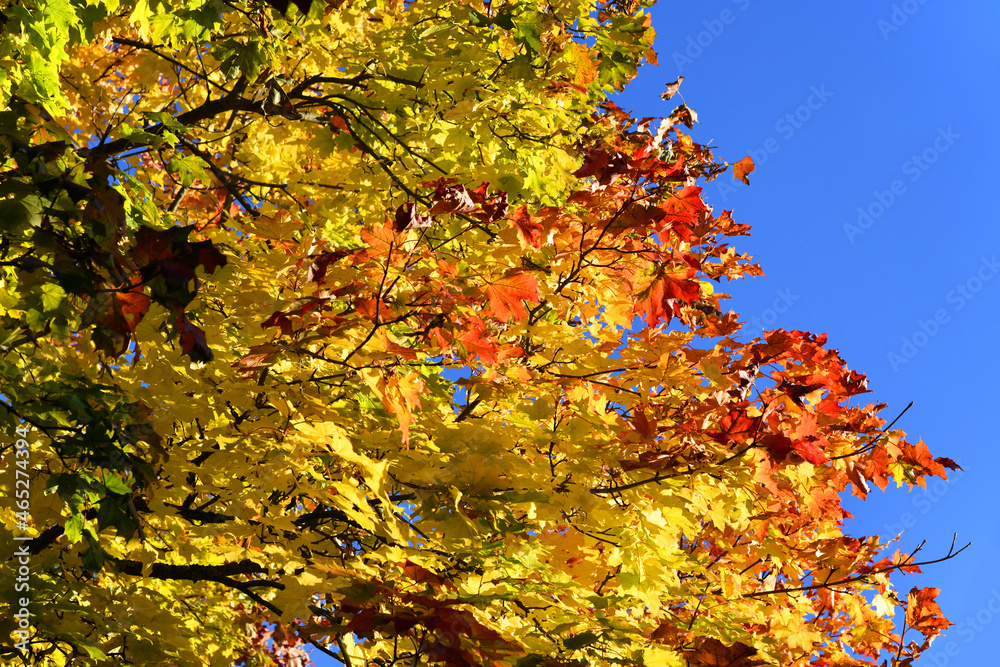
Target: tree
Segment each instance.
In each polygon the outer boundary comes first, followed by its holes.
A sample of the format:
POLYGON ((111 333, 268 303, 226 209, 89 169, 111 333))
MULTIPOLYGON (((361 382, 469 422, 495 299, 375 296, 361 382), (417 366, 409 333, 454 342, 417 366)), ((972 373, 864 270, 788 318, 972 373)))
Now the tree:
MULTIPOLYGON (((348 664, 640 665, 875 664, 885 650, 895 665, 910 664, 947 625, 929 588, 896 595, 892 576, 920 571, 918 552, 880 557, 893 540, 845 535, 840 493, 918 484, 956 465, 907 440, 877 415, 886 406, 856 403, 867 383, 815 334, 783 330, 742 342, 736 312, 723 312, 715 284, 760 272, 728 243, 749 229, 704 203, 698 183, 727 171, 686 133, 696 115, 682 104, 664 119, 634 119, 606 99, 654 55, 648 16, 635 4, 333 1, 285 17, 261 2, 56 2, 4 4, 1 134, 3 145, 0 354, 0 419, 17 440, 4 450, 3 603, 2 653, 36 664, 301 664, 308 643, 348 664)), ((744 182, 753 167, 748 158, 733 167, 744 182)))

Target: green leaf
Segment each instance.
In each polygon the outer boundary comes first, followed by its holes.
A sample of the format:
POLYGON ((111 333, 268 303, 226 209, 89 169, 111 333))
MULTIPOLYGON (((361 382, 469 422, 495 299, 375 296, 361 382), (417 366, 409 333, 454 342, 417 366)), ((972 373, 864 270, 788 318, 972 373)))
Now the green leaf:
POLYGON ((172 115, 166 112, 159 111, 155 112, 144 112, 142 116, 162 125, 168 129, 183 133, 187 131, 187 127, 181 123, 172 115))
POLYGON ((52 283, 48 283, 41 286, 41 300, 43 308, 46 312, 55 310, 66 300, 66 293, 58 284, 52 283))
POLYGON ((83 552, 82 557, 83 563, 86 568, 94 572, 100 571, 103 567, 104 560, 106 555, 90 532, 87 532, 87 538, 90 546, 83 552))
POLYGON ((70 543, 75 543, 80 542, 86 522, 85 517, 81 514, 74 514, 74 515, 67 520, 64 526, 64 532, 70 543))
POLYGON ((54 492, 58 492, 62 497, 65 490, 69 490, 69 496, 76 490, 78 482, 78 477, 70 473, 57 473, 50 476, 47 481, 44 491, 44 495, 49 495, 54 492))
POLYGON ((589 631, 567 638, 562 642, 566 648, 570 650, 576 650, 589 645, 595 642, 599 639, 599 635, 589 631))
POLYGON ((91 659, 98 660, 103 660, 107 658, 107 655, 95 644, 86 640, 77 640, 76 645, 84 650, 91 659))
POLYGON ((530 48, 533 53, 539 53, 542 49, 542 43, 541 39, 542 29, 542 21, 546 14, 534 11, 524 13, 516 23, 517 32, 522 38, 524 43, 530 48))
POLYGON ((510 9, 504 9, 503 11, 499 12, 493 20, 494 24, 504 29, 509 30, 514 29, 514 23, 512 19, 512 13, 510 9))
POLYGON ((0 230, 9 233, 17 232, 30 225, 31 220, 31 216, 28 210, 20 200, 14 199, 5 199, 0 201, 0 230))
POLYGON ((110 492, 125 495, 131 494, 131 489, 122 479, 115 475, 111 474, 107 474, 102 481, 104 485, 110 492))
POLYGON ((119 535, 127 540, 132 538, 136 528, 132 517, 125 509, 118 498, 105 497, 98 505, 96 517, 99 531, 109 527, 115 527, 119 535))

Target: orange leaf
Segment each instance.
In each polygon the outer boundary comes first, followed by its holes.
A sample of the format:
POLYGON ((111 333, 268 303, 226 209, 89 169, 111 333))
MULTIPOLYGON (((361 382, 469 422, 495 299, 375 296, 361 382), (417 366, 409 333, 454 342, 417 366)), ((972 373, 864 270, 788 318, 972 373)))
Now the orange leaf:
POLYGON ((510 272, 501 279, 487 285, 486 292, 489 302, 485 312, 501 321, 508 321, 513 317, 519 320, 523 320, 528 316, 522 301, 526 300, 538 303, 540 299, 536 280, 533 276, 518 269, 510 272))
POLYGON ((906 613, 906 623, 929 638, 936 636, 942 631, 954 624, 944 618, 941 610, 935 599, 940 592, 939 588, 912 588, 908 595, 906 613))
POLYGON ((748 185, 749 185, 748 175, 755 170, 755 166, 751 158, 748 156, 739 161, 733 165, 733 174, 734 178, 739 180, 748 185))

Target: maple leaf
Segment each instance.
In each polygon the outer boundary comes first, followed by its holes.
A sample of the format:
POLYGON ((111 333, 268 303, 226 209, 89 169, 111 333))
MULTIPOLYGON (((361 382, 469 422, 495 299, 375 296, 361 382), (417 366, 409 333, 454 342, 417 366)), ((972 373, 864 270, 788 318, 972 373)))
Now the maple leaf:
POLYGON ((484 335, 486 331, 486 326, 480 318, 471 317, 467 329, 463 334, 456 338, 470 353, 475 355, 485 364, 496 364, 498 352, 495 342, 489 337, 484 335))
POLYGON ((952 459, 945 457, 938 457, 934 459, 936 463, 942 466, 951 470, 963 470, 959 464, 955 463, 952 459))
POLYGON ((134 333, 142 319, 149 309, 150 299, 144 293, 141 285, 135 285, 124 291, 116 290, 111 293, 111 307, 109 312, 102 323, 110 328, 123 333, 134 333))
POLYGON ((804 439, 795 441, 792 446, 792 452, 802 459, 816 465, 827 463, 829 459, 819 444, 826 441, 814 438, 806 438, 804 439))
POLYGON ((714 317, 706 317, 703 322, 699 322, 699 331, 703 336, 710 337, 729 336, 740 330, 741 326, 738 313, 734 311, 729 311, 714 317))
POLYGON ((700 644, 696 651, 686 653, 690 665, 700 667, 756 667, 766 664, 764 661, 755 659, 757 655, 757 650, 750 646, 738 642, 728 646, 713 638, 706 638, 700 644))
POLYGON ((733 178, 739 180, 745 184, 749 185, 749 181, 748 174, 755 170, 755 166, 751 158, 748 156, 733 164, 733 178))
POLYGON ((488 196, 488 184, 484 182, 477 188, 469 192, 470 197, 479 208, 471 214, 483 224, 490 224, 507 216, 509 209, 508 193, 501 191, 493 196, 488 196))
POLYGON ((269 366, 276 360, 279 355, 281 348, 275 345, 268 343, 263 344, 251 347, 245 355, 237 362, 233 364, 233 368, 241 369, 242 372, 255 372, 262 368, 269 366))
POLYGON ((758 441, 761 446, 768 451, 774 461, 779 462, 786 460, 791 453, 795 450, 795 443, 786 435, 782 433, 772 433, 760 437, 758 441))
POLYGON ((666 452, 654 452, 650 451, 641 453, 636 460, 619 460, 618 463, 625 472, 638 469, 662 470, 673 468, 676 463, 676 457, 666 452))
POLYGON ((684 241, 691 242, 693 237, 692 232, 693 227, 698 224, 703 212, 707 212, 707 208, 701 198, 701 187, 688 186, 676 193, 671 194, 660 206, 666 214, 664 221, 668 226, 669 230, 684 241))
POLYGON ((436 587, 455 590, 454 584, 446 578, 442 577, 419 565, 408 560, 403 565, 402 570, 405 575, 414 581, 420 583, 428 583, 436 587))
POLYGON ((744 409, 732 409, 720 420, 718 428, 708 431, 708 435, 721 444, 728 446, 730 443, 745 444, 756 437, 763 417, 749 417, 744 409))
POLYGON ((175 329, 179 332, 180 336, 182 351, 194 361, 207 362, 213 360, 213 355, 207 344, 205 332, 199 327, 190 322, 186 315, 181 314, 175 319, 175 329))
POLYGON ((572 174, 581 178, 594 176, 600 185, 609 185, 628 171, 628 160, 624 154, 618 153, 611 154, 601 148, 590 152, 586 155, 583 165, 572 174))
POLYGON ((279 328, 279 335, 292 335, 294 328, 292 323, 287 314, 279 311, 274 313, 261 323, 261 328, 266 328, 275 327, 279 328))
POLYGON ((701 294, 699 282, 687 279, 690 272, 685 272, 682 278, 675 274, 661 273, 635 302, 634 310, 635 314, 642 317, 650 326, 662 321, 668 321, 675 315, 680 314, 680 309, 676 302, 687 303, 692 303, 700 299, 701 294))
POLYGON ((343 249, 339 249, 332 251, 325 251, 314 257, 313 262, 308 271, 307 276, 307 281, 322 284, 329 266, 349 255, 350 251, 343 249))
POLYGON ((434 193, 431 198, 434 203, 429 210, 429 214, 450 213, 468 213, 474 211, 477 207, 472 197, 469 193, 463 186, 456 187, 452 187, 441 185, 434 193))
MULTIPOLYGON (((782 379, 776 388, 790 397, 799 405, 803 405, 803 397, 804 397, 826 386, 824 383, 816 382, 805 385, 798 384, 789 381, 785 378, 782 379)), ((813 417, 813 423, 815 422, 813 417)))
POLYGON ((929 639, 934 637, 954 624, 944 618, 941 610, 935 599, 940 593, 940 588, 920 588, 914 587, 908 592, 906 610, 906 621, 907 625, 919 631, 929 639))
POLYGON ((510 217, 510 220, 518 230, 520 237, 526 245, 530 245, 535 248, 540 248, 542 245, 542 234, 543 228, 527 210, 526 206, 519 207, 510 217))
POLYGON ((536 279, 530 274, 519 269, 508 271, 504 276, 488 282, 484 292, 488 300, 488 305, 483 311, 488 315, 503 321, 527 319, 527 312, 522 301, 538 303, 540 298, 536 279))
POLYGON ((646 414, 646 410, 639 406, 633 412, 632 418, 629 420, 629 424, 639 435, 642 439, 649 439, 655 436, 657 429, 657 418, 649 419, 646 414))
POLYGON ((679 76, 675 81, 667 83, 665 92, 660 95, 661 99, 668 100, 678 93, 680 86, 684 79, 684 76, 679 76))
MULTIPOLYGON (((416 205, 411 202, 406 202, 398 207, 395 213, 394 220, 394 228, 396 232, 402 232, 411 229, 425 228, 430 227, 433 223, 433 219, 429 216, 425 216, 418 213, 416 205)), ((431 212, 434 212, 432 208, 431 212)))
POLYGON ((682 123, 689 128, 692 128, 694 123, 698 122, 696 113, 685 105, 681 105, 672 112, 668 119, 671 125, 675 125, 678 123, 682 123))

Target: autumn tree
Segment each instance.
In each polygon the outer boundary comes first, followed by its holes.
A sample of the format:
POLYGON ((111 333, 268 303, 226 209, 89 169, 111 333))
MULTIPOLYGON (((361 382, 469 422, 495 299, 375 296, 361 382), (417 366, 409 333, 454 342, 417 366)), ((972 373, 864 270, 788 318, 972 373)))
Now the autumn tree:
MULTIPOLYGON (((760 270, 730 244, 749 229, 703 201, 700 184, 728 171, 688 134, 696 115, 682 104, 658 119, 634 119, 607 99, 655 56, 645 3, 328 0, 303 13, 250 0, 48 1, 3 2, 0 42, 0 281, 0 421, 4 426, 0 653, 29 664, 297 664, 307 646, 348 664, 729 666, 910 664, 947 625, 929 588, 896 593, 895 581, 929 561, 916 552, 881 555, 896 537, 846 535, 842 494, 922 484, 956 466, 886 425, 881 406, 859 402, 867 383, 815 334, 778 330, 747 342, 717 287, 760 270)), ((745 159, 732 172, 745 182, 753 164, 745 159)))

